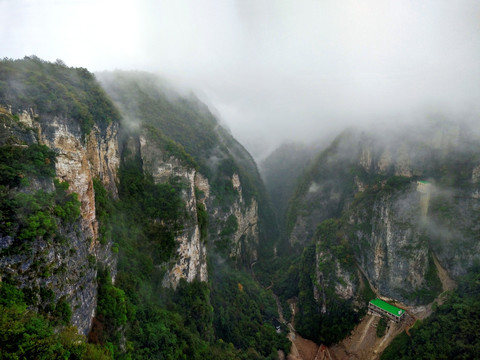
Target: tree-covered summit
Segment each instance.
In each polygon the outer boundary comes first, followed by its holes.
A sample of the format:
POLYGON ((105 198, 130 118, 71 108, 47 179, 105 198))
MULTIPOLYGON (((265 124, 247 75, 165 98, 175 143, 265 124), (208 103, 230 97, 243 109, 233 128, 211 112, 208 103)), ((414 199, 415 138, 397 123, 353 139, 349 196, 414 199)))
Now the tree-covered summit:
POLYGON ((94 125, 104 126, 114 121, 119 121, 119 113, 96 80, 94 75, 84 68, 73 68, 66 66, 60 59, 55 63, 44 61, 35 56, 17 60, 6 59, 0 60, 0 104, 6 107, 11 106, 13 114, 33 107, 35 114, 69 117, 78 122, 84 136, 88 134, 94 125))

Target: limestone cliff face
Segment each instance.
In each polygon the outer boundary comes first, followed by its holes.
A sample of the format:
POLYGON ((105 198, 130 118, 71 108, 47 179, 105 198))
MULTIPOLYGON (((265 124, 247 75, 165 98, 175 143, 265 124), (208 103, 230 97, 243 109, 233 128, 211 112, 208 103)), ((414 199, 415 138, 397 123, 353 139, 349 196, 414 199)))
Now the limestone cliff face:
POLYGON ((93 178, 99 178, 108 190, 117 196, 117 191, 115 182, 120 161, 118 146, 118 124, 113 123, 101 130, 97 125, 83 141, 79 125, 70 119, 55 116, 34 124, 38 130, 40 141, 56 151, 57 155, 56 170, 58 179, 70 183, 70 190, 78 194, 81 202, 83 229, 92 240, 92 246, 95 245, 98 233, 98 226, 95 216, 95 200, 93 186, 93 178))
POLYGON ((233 246, 231 250, 230 256, 239 258, 248 254, 249 260, 253 261, 257 260, 257 250, 259 241, 258 228, 258 205, 256 199, 252 197, 250 204, 246 204, 243 197, 240 180, 238 174, 234 173, 232 177, 232 183, 233 187, 238 193, 238 199, 234 202, 229 211, 224 214, 224 218, 228 218, 228 216, 234 215, 238 223, 237 229, 233 235, 233 246))
MULTIPOLYGON (((178 174, 185 182, 187 188, 198 187, 198 199, 203 200, 208 213, 208 249, 218 253, 223 258, 234 257, 237 262, 247 266, 258 257, 259 246, 263 252, 273 254, 273 243, 277 237, 276 222, 267 199, 264 187, 254 160, 245 148, 235 140, 229 132, 223 128, 212 112, 194 96, 177 93, 174 87, 155 75, 146 73, 115 72, 99 74, 98 78, 106 91, 117 105, 125 119, 131 119, 125 127, 134 123, 140 128, 148 128, 157 134, 156 140, 164 143, 153 152, 160 155, 162 160, 150 160, 147 153, 143 151, 144 166, 153 165, 152 172, 161 181, 178 174), (173 154, 174 160, 158 152, 158 151, 176 148, 173 154), (171 163, 179 160, 183 161, 180 167, 171 163), (165 138, 169 138, 170 144, 165 143, 165 138), (200 181, 199 171, 203 177, 200 181), (200 187, 205 184, 205 190, 200 187), (191 160, 184 162, 187 157, 191 160)), ((180 243, 198 243, 194 223, 189 223, 186 227, 180 243)), ((191 266, 179 260, 176 272, 190 278, 198 274, 196 265, 191 266)), ((194 258, 203 258, 203 245, 195 245, 196 250, 190 252, 184 245, 181 258, 188 258, 195 263, 194 258)), ((185 194, 188 216, 195 218, 196 201, 189 194, 185 194)), ((143 146, 150 150, 155 136, 147 140, 143 146)))
POLYGON ((339 260, 329 251, 320 247, 322 246, 316 246, 315 261, 314 294, 314 298, 321 307, 321 312, 324 313, 328 312, 327 305, 326 294, 329 289, 333 289, 334 294, 339 298, 345 300, 350 300, 355 299, 357 291, 359 287, 358 278, 357 274, 351 269, 348 269, 341 265, 339 260))
POLYGON ((193 165, 167 152, 148 131, 144 131, 139 139, 138 148, 143 164, 144 170, 153 176, 155 183, 163 183, 175 178, 183 184, 182 197, 185 204, 185 216, 183 222, 183 229, 174 237, 178 245, 175 258, 168 265, 163 285, 175 288, 182 278, 189 282, 195 279, 202 281, 208 281, 207 264, 207 239, 202 239, 198 219, 198 206, 200 202, 208 213, 210 226, 208 236, 208 241, 213 249, 219 238, 228 238, 228 246, 226 255, 248 263, 257 259, 257 250, 259 241, 258 226, 258 205, 254 197, 247 205, 242 193, 242 186, 238 174, 232 174, 231 183, 236 195, 231 203, 219 203, 211 193, 209 182, 193 165), (225 225, 229 219, 235 223, 234 227, 230 233, 225 232, 225 225))
POLYGON ((404 300, 406 295, 415 293, 417 290, 434 286, 434 284, 428 284, 426 279, 428 271, 432 271, 433 261, 430 254, 428 241, 425 235, 421 222, 420 194, 413 189, 405 192, 380 195, 373 205, 370 218, 361 216, 355 217, 353 227, 357 229, 352 241, 356 249, 355 254, 360 267, 364 270, 371 284, 382 294, 389 297, 404 300))
MULTIPOLYGON (((478 143, 468 129, 456 124, 447 123, 432 129, 418 128, 409 132, 379 136, 354 133, 342 138, 318 157, 297 193, 302 194, 291 202, 297 207, 290 236, 290 243, 297 246, 313 238, 317 226, 328 218, 341 218, 341 232, 343 237, 352 247, 356 265, 360 268, 376 291, 383 296, 399 300, 412 305, 426 304, 431 301, 445 288, 442 274, 443 268, 449 277, 455 278, 465 272, 479 257, 479 241, 480 218, 478 214, 479 183, 480 173, 476 159, 480 153, 478 143)), ((348 275, 329 287, 343 298, 355 298, 355 286, 348 285, 348 275)), ((329 269, 331 273, 339 275, 349 269, 340 261, 329 269)), ((323 251, 316 261, 321 264, 335 259, 328 260, 331 253, 323 251)), ((359 277, 352 272, 352 278, 359 277)), ((321 278, 327 276, 324 271, 321 278)))
MULTIPOLYGON (((13 128, 4 130, 23 135, 20 140, 24 142, 45 144, 56 152, 56 175, 58 179, 69 183, 69 191, 77 193, 81 204, 81 217, 78 223, 70 225, 61 225, 58 232, 66 240, 62 243, 51 243, 39 238, 30 248, 30 251, 13 256, 2 256, 1 261, 2 272, 10 273, 22 287, 45 292, 43 289, 53 292, 55 301, 64 300, 70 304, 72 311, 72 324, 78 327, 79 332, 85 334, 89 331, 92 317, 95 311, 97 295, 95 262, 99 261, 105 263, 115 274, 115 260, 110 250, 111 244, 101 245, 97 242, 98 226, 95 214, 95 196, 92 182, 93 178, 99 178, 114 195, 117 191, 115 182, 119 159, 117 134, 118 130, 116 123, 101 129, 95 126, 89 135, 83 140, 78 123, 66 117, 40 115, 29 109, 18 112, 19 125, 13 124, 13 128)), ((53 181, 48 182, 31 179, 31 191, 41 189, 51 193, 54 189, 53 181)))
POLYGON ((145 170, 152 175, 156 183, 166 182, 173 178, 179 179, 183 183, 182 198, 185 204, 185 215, 183 223, 183 229, 176 235, 175 239, 178 244, 176 256, 168 267, 163 283, 164 286, 176 287, 182 278, 190 282, 196 279, 203 281, 208 281, 206 239, 201 239, 198 221, 198 209, 197 202, 201 202, 204 206, 210 192, 208 181, 195 168, 176 157, 168 154, 158 146, 148 133, 144 131, 139 140, 139 149, 145 170), (203 192, 204 196, 200 199, 196 195, 196 188, 203 192))

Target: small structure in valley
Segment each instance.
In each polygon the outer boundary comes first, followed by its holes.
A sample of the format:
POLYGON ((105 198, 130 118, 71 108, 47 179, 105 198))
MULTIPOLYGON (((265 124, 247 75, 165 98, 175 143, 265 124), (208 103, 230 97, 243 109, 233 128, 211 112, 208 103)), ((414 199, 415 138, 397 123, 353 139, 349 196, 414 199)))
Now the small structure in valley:
POLYGON ((383 316, 385 316, 391 320, 395 322, 400 322, 405 316, 405 310, 396 307, 384 301, 377 298, 369 302, 368 307, 369 312, 383 316))

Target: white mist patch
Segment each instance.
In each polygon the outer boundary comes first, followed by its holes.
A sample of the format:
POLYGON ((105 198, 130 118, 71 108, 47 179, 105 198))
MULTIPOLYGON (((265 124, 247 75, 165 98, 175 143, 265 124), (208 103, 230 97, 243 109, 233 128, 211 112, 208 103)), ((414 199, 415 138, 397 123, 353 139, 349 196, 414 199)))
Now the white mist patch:
POLYGON ((423 219, 424 218, 425 219, 428 213, 428 209, 430 201, 430 197, 432 192, 433 186, 430 182, 426 181, 417 181, 417 191, 421 194, 420 199, 420 205, 423 219))
POLYGON ((321 186, 315 182, 312 182, 312 183, 309 188, 308 191, 308 193, 314 193, 318 192, 321 188, 321 186))

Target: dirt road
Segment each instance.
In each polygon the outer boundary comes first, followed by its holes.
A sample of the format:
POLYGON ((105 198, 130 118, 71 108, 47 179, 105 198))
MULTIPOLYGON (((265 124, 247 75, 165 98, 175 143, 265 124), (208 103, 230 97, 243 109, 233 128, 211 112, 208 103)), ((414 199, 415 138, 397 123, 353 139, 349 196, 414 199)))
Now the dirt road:
POLYGON ((388 327, 384 336, 380 338, 377 337, 376 332, 376 328, 380 318, 373 315, 366 315, 347 338, 330 348, 330 352, 335 359, 340 360, 346 359, 371 360, 378 359, 384 349, 391 343, 392 339, 406 329, 405 328, 409 322, 405 321, 400 323, 388 322, 388 327))

